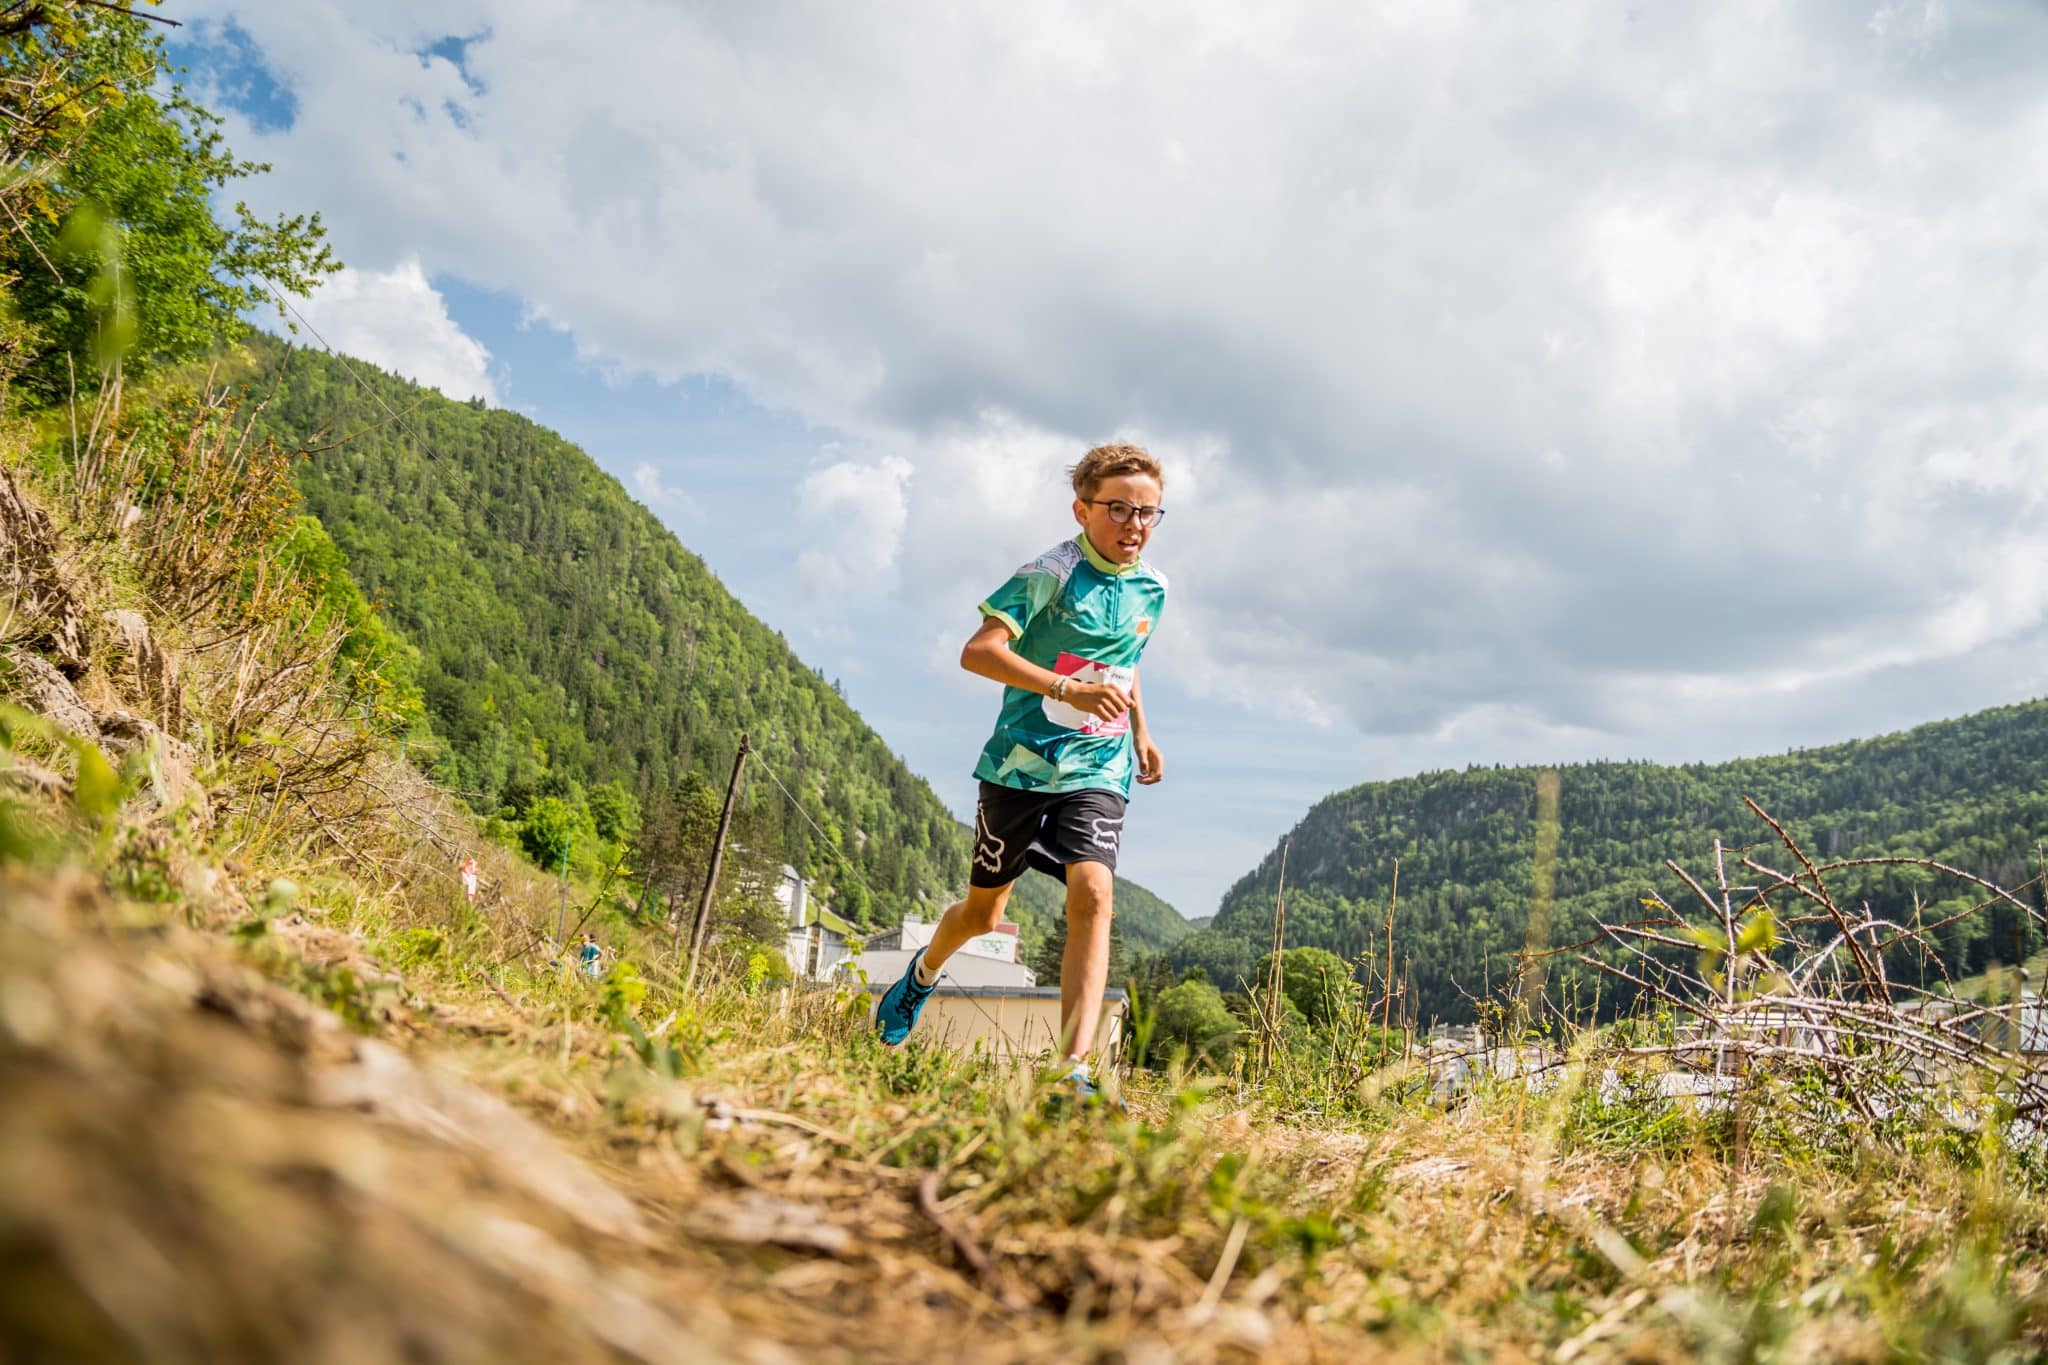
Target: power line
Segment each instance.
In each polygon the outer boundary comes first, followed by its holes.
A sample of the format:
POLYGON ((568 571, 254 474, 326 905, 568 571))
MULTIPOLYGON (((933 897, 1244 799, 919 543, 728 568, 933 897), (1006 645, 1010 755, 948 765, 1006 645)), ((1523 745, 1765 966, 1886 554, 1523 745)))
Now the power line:
MULTIPOLYGON (((808 826, 815 831, 842 866, 873 897, 876 891, 826 833, 806 812, 798 799, 781 780, 765 757, 761 756, 758 764, 808 826)), ((967 984, 962 982, 949 970, 941 967, 936 981, 950 981, 960 990, 960 996, 995 1029, 998 1036, 1007 1036, 1002 1022, 983 1005, 967 984)))
MULTIPOLYGON (((390 421, 409 436, 426 456, 450 469, 467 475, 467 471, 442 455, 411 426, 358 371, 349 357, 335 348, 286 295, 267 279, 263 281, 268 292, 313 336, 330 356, 340 363, 358 388, 372 399, 390 421)), ((765 755, 756 750, 758 764, 808 827, 815 832, 840 866, 873 898, 879 893, 825 831, 812 819, 801 803, 779 777, 765 755)), ((468 501, 502 538, 513 539, 475 492, 472 480, 464 478, 468 501)), ((695 641, 692 635, 692 671, 694 675, 695 641)))
POLYGON ((874 888, 848 859, 829 834, 811 818, 798 799, 780 779, 765 756, 761 756, 759 766, 782 793, 799 816, 819 837, 845 870, 854 877, 871 896, 876 894, 874 888))

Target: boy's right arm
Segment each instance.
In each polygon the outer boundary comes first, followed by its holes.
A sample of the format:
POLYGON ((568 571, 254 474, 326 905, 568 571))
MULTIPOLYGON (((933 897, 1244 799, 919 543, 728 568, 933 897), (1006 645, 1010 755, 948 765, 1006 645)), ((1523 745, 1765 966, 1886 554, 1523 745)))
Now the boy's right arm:
MULTIPOLYGON (((1060 675, 1029 662, 1011 650, 1009 628, 1002 619, 991 617, 984 619, 963 649, 960 663, 965 670, 1003 684, 1040 695, 1050 694, 1060 675)), ((1114 685, 1068 681, 1061 700, 1082 712, 1109 721, 1129 710, 1130 698, 1125 690, 1114 685)))

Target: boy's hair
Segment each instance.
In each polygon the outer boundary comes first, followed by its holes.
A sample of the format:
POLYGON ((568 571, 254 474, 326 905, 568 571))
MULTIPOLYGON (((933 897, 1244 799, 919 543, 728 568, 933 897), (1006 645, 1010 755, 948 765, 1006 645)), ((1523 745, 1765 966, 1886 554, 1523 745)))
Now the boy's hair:
POLYGON ((1123 475, 1142 474, 1150 476, 1164 485, 1164 474, 1160 462, 1146 450, 1133 444, 1115 443, 1102 445, 1089 450, 1068 472, 1076 496, 1084 499, 1092 496, 1103 480, 1123 475))

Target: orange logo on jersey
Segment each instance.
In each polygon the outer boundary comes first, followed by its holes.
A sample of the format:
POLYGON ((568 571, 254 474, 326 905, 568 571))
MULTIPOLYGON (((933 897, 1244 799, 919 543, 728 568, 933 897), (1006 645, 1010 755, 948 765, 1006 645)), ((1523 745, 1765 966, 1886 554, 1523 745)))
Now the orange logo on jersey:
POLYGON ((1134 625, 1134 633, 1139 636, 1148 636, 1152 627, 1152 619, 1146 616, 1139 616, 1134 625))

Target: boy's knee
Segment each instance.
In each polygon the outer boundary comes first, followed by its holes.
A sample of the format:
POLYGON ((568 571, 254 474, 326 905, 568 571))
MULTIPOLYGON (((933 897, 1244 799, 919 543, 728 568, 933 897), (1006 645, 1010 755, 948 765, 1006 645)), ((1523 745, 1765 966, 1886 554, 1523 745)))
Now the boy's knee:
POLYGON ((1091 918, 1112 916, 1114 876, 1107 866, 1091 861, 1073 864, 1068 867, 1068 907, 1070 912, 1091 918))
POLYGON ((984 892, 979 887, 971 892, 963 906, 965 926, 978 933, 993 933, 1003 919, 1009 892, 1009 887, 984 892))

